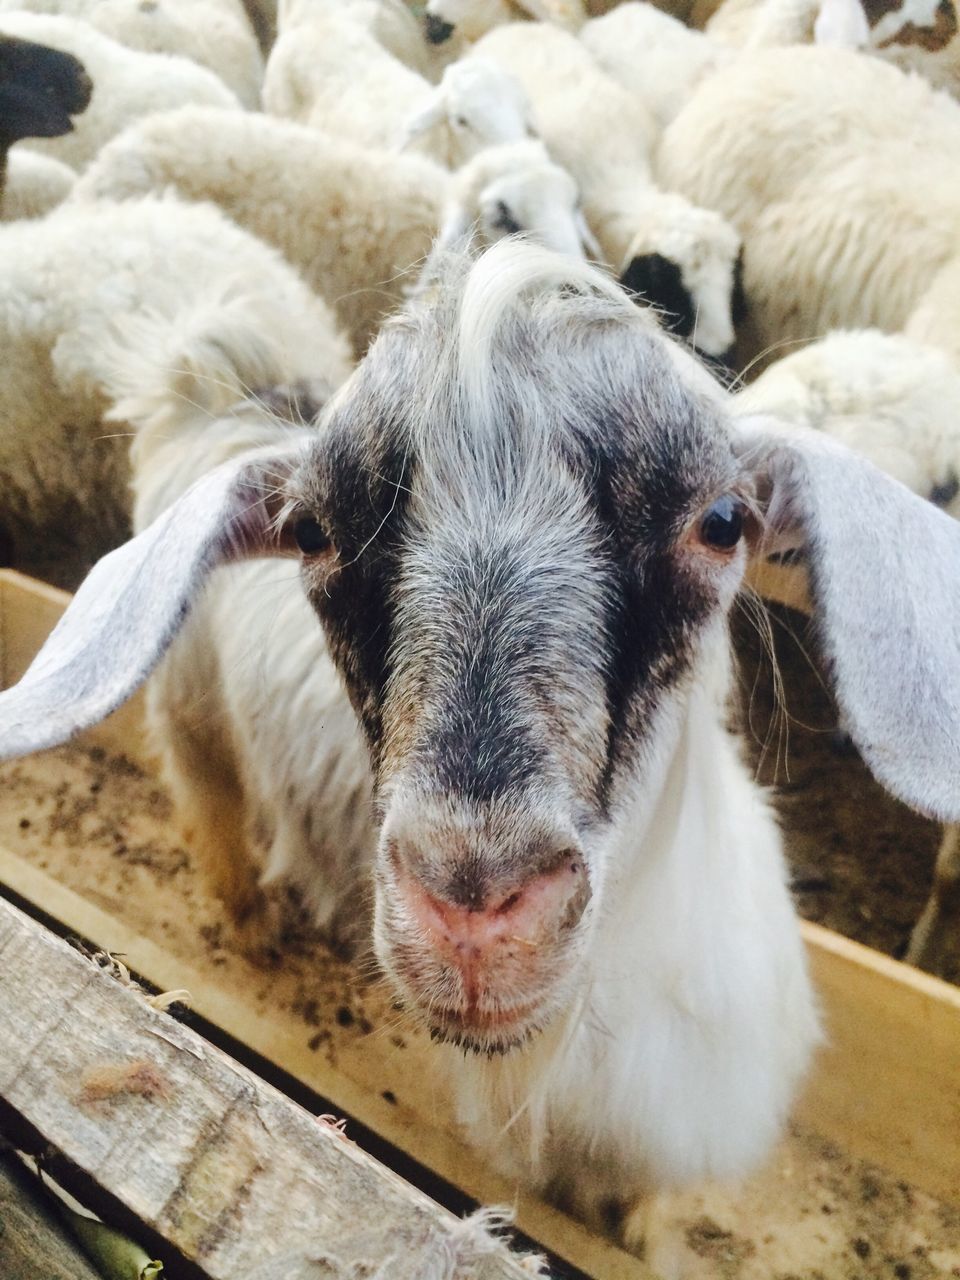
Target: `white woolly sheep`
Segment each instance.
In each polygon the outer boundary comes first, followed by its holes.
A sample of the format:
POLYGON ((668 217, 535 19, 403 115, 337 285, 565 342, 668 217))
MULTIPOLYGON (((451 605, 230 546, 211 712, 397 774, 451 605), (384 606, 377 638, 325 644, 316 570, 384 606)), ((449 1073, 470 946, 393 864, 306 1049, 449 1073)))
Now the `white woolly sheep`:
POLYGON ((643 0, 630 0, 619 5, 608 14, 588 21, 579 32, 580 40, 604 71, 619 83, 639 96, 662 128, 675 116, 701 79, 733 55, 724 46, 703 33, 691 29, 675 18, 643 0))
POLYGON ((73 131, 63 136, 31 142, 31 148, 80 169, 128 122, 152 112, 190 103, 239 108, 238 100, 213 73, 185 58, 134 51, 95 30, 87 22, 62 16, 18 12, 0 14, 0 33, 38 42, 74 55, 81 60, 94 86, 89 106, 77 122, 73 131))
MULTIPOLYGON (((318 332, 330 350, 337 349, 330 313, 275 251, 234 225, 215 208, 149 198, 118 204, 63 205, 41 220, 0 225, 0 345, 4 352, 4 375, 0 383, 0 474, 4 496, 2 519, 5 541, 12 542, 15 564, 61 582, 125 536, 128 525, 126 446, 121 432, 103 429, 104 400, 98 370, 99 350, 114 326, 130 326, 145 313, 162 318, 165 347, 155 353, 173 370, 186 368, 183 344, 196 337, 176 327, 192 304, 199 315, 208 303, 219 315, 274 332, 288 360, 262 370, 253 360, 237 371, 250 387, 275 379, 282 368, 285 380, 322 372, 312 351, 318 332)), ((226 392, 210 381, 203 402, 211 413, 222 407, 226 392)), ((338 373, 348 367, 343 347, 338 373)))
POLYGON ((898 5, 857 0, 726 0, 707 22, 707 32, 714 41, 748 50, 815 41, 823 45, 859 50, 924 76, 933 86, 960 94, 960 37, 954 0, 904 0, 898 5))
MULTIPOLYGON (((402 0, 286 0, 279 8, 277 37, 268 53, 262 95, 264 108, 271 113, 306 124, 316 112, 316 124, 325 127, 321 112, 326 104, 335 112, 339 110, 326 79, 332 74, 339 90, 346 93, 360 114, 355 129, 372 128, 378 111, 408 113, 420 99, 429 56, 416 20, 402 0), (360 77, 355 90, 350 83, 350 74, 360 77), (342 65, 335 61, 335 50, 347 62, 342 65)), ((350 128, 350 115, 342 113, 350 128)))
POLYGON ((255 35, 240 0, 151 0, 150 4, 137 0, 0 0, 0 14, 17 10, 74 17, 87 22, 97 30, 127 47, 143 52, 175 54, 189 59, 213 71, 247 108, 259 106, 263 60, 255 35))
POLYGON ((734 397, 734 410, 746 414, 769 413, 785 423, 824 431, 869 460, 917 494, 941 505, 948 513, 960 519, 960 368, 945 352, 904 337, 873 330, 838 331, 769 365, 762 374, 734 397))
POLYGON ((561 250, 571 249, 582 226, 575 183, 548 161, 541 144, 531 141, 487 150, 454 176, 425 157, 369 150, 295 124, 256 114, 190 108, 142 121, 106 147, 75 188, 74 199, 119 198, 173 187, 183 198, 214 201, 242 225, 281 250, 302 271, 311 286, 332 305, 359 353, 364 349, 386 315, 401 303, 441 228, 478 222, 489 241, 521 228, 561 250))
POLYGON ((439 84, 429 90, 421 103, 407 117, 400 132, 401 144, 405 149, 414 143, 433 158, 454 168, 460 166, 484 148, 535 136, 529 99, 516 77, 487 59, 477 57, 454 62, 446 68, 439 84))
POLYGON ((693 208, 685 198, 657 188, 651 174, 651 156, 658 130, 656 122, 637 96, 607 76, 576 37, 549 24, 517 23, 493 30, 473 47, 476 54, 499 63, 519 79, 534 106, 534 124, 555 160, 568 169, 580 187, 585 214, 606 260, 629 288, 663 309, 665 322, 707 356, 724 360, 733 345, 737 306, 737 262, 741 243, 735 230, 709 208, 693 208))
POLYGON ((351 4, 331 7, 330 0, 298 0, 295 23, 283 15, 280 36, 268 59, 263 88, 264 107, 271 114, 304 123, 334 135, 369 146, 387 149, 409 146, 451 167, 462 165, 484 146, 521 139, 531 134, 529 102, 515 78, 494 63, 480 59, 450 64, 437 87, 396 57, 379 39, 374 19, 381 11, 382 0, 373 8, 351 4))
POLYGON ((553 22, 574 32, 582 26, 587 17, 587 10, 583 0, 427 0, 425 10, 427 39, 437 46, 453 39, 463 42, 474 42, 495 28, 519 19, 532 19, 545 22, 553 22))
POLYGON ((960 151, 960 105, 919 78, 847 51, 822 47, 796 47, 756 52, 705 80, 662 136, 658 169, 662 182, 719 211, 735 225, 744 238, 744 287, 750 303, 750 332, 745 336, 743 355, 756 354, 787 340, 817 338, 833 328, 875 327, 892 332, 902 330, 918 308, 927 319, 911 336, 960 351, 960 306, 951 295, 951 283, 960 279, 960 187, 954 163, 960 151), (945 315, 924 302, 942 272, 952 272, 940 285, 937 302, 948 304, 945 315))
POLYGON ((77 177, 76 171, 61 162, 28 150, 18 149, 9 154, 5 180, 0 196, 0 222, 41 217, 66 199, 77 177))
POLYGON ((600 272, 519 244, 496 245, 477 265, 448 260, 441 286, 386 326, 358 372, 332 398, 316 432, 282 433, 273 444, 246 423, 210 422, 146 366, 143 333, 117 336, 132 352, 106 351, 117 415, 156 437, 136 460, 140 536, 97 566, 22 684, 0 695, 0 752, 7 756, 51 745, 105 715, 148 675, 193 607, 152 703, 169 699, 168 734, 184 744, 187 785, 219 787, 228 820, 213 838, 269 876, 276 867, 308 886, 328 920, 357 909, 357 865, 372 866, 376 954, 409 1008, 431 1026, 468 1135, 507 1175, 561 1197, 595 1218, 654 1188, 744 1172, 762 1159, 779 1133, 818 1032, 776 821, 744 762, 725 715, 732 665, 727 619, 751 551, 746 509, 758 512, 771 544, 809 546, 818 608, 839 701, 871 768, 901 797, 943 818, 960 818, 960 604, 958 524, 830 439, 738 419, 698 365, 600 272), (363 757, 317 631, 310 633, 295 574, 245 566, 214 573, 219 560, 299 553, 303 582, 370 753, 363 757), (232 429, 247 452, 211 472, 207 432, 226 446, 232 429), (185 713, 184 675, 203 693, 204 715, 185 713), (356 809, 371 792, 377 802, 365 840, 356 809), (896 522, 897 538, 877 538, 879 520, 896 522))

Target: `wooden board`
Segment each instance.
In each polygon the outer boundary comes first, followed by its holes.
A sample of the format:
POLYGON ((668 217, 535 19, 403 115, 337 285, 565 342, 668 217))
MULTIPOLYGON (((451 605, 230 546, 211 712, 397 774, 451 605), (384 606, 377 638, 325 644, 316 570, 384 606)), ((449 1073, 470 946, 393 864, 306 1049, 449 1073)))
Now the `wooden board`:
POLYGON ((235 1280, 255 1274, 277 1280, 311 1276, 348 1280, 380 1271, 394 1280, 422 1280, 427 1273, 441 1280, 529 1280, 530 1271, 481 1228, 470 1229, 361 1151, 333 1126, 319 1121, 198 1036, 0 899, 0 1046, 0 1092, 6 1113, 35 1132, 87 1180, 173 1248, 173 1275, 177 1256, 197 1265, 208 1280, 235 1280))
MULTIPOLYGON (((958 1135, 960 1131, 960 1005, 957 990, 817 927, 803 927, 824 1006, 831 1046, 822 1056, 798 1111, 803 1122, 855 1155, 873 1160, 902 1180, 960 1204, 958 1135)), ((168 944, 123 920, 117 902, 98 901, 95 889, 73 892, 8 850, 0 851, 0 879, 77 931, 127 955, 129 963, 160 987, 190 987, 198 1011, 409 1153, 483 1202, 512 1201, 515 1193, 468 1152, 444 1121, 416 1043, 399 1054, 384 1034, 340 1038, 332 1064, 310 1048, 302 1022, 277 1000, 258 1001, 254 994, 264 987, 263 974, 196 955, 189 963, 168 944)), ((648 1274, 638 1260, 600 1240, 533 1197, 518 1201, 518 1223, 530 1234, 592 1276, 628 1280, 648 1274)), ((41 605, 34 611, 32 587, 0 574, 3 633, 16 660, 9 669, 14 676, 55 615, 47 588, 40 591, 41 605)), ((133 716, 103 725, 99 741, 117 747, 136 746, 140 734, 133 716)))

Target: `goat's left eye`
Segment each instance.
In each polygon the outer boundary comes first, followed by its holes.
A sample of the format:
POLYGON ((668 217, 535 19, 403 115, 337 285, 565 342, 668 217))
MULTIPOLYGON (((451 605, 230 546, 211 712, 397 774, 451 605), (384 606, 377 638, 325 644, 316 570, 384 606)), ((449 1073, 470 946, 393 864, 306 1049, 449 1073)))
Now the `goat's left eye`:
POLYGON ((731 550, 737 545, 743 533, 744 523, 744 505, 732 495, 724 495, 713 503, 707 510, 702 519, 700 527, 700 538, 705 545, 718 550, 731 550))
POLYGON ((316 555, 328 549, 331 544, 331 540, 327 532, 317 520, 311 517, 303 517, 297 521, 293 528, 294 539, 302 553, 306 555, 316 555))

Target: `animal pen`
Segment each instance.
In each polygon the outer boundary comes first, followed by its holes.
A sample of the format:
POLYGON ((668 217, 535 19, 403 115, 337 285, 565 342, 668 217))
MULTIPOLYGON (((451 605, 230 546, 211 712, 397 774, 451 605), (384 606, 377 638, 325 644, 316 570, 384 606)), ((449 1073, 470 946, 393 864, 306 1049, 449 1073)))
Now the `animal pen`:
MULTIPOLYGON (((446 1115, 421 1034, 401 1021, 381 985, 359 981, 346 963, 317 945, 293 939, 284 955, 249 959, 170 830, 169 807, 143 740, 139 698, 71 745, 0 767, 0 953, 0 1135, 33 1156, 84 1204, 136 1240, 177 1280, 295 1280, 325 1277, 522 1277, 533 1262, 500 1246, 468 1212, 477 1205, 507 1205, 529 1252, 542 1250, 552 1275, 634 1280, 652 1276, 644 1262, 491 1173, 462 1143, 446 1115), (153 991, 189 993, 189 1023, 149 1004, 127 971, 153 991)), ((956 1273, 960 1255, 960 990, 821 927, 803 925, 827 1033, 784 1145, 747 1188, 686 1194, 664 1205, 665 1222, 682 1223, 685 1246, 706 1275, 931 1276, 956 1273), (817 1260, 846 1252, 850 1270, 821 1270, 817 1260), (832 1231, 837 1251, 823 1252, 832 1231)), ((0 670, 4 687, 18 680, 66 605, 65 594, 10 571, 0 574, 0 670)), ((50 1235, 49 1274, 86 1280, 97 1273, 55 1251, 53 1227, 22 1226, 9 1172, 0 1184, 0 1273, 16 1280, 16 1242, 26 1233, 38 1251, 50 1235)), ((769 595, 803 605, 803 582, 779 569, 757 584, 769 595)))

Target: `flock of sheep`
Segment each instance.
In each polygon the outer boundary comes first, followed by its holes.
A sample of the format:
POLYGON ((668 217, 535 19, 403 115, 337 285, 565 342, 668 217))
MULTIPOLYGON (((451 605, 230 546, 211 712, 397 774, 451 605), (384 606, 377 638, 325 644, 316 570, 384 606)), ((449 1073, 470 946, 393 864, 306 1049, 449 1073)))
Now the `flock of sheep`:
MULTIPOLYGON (((377 953, 411 1004, 426 1007, 440 1035, 483 1052, 449 1059, 461 1122, 500 1167, 602 1221, 639 1191, 751 1168, 774 1140, 819 1033, 770 813, 740 763, 723 718, 731 661, 725 627, 703 621, 732 600, 756 494, 784 519, 785 550, 807 549, 843 722, 877 776, 905 799, 948 821, 960 815, 955 769, 960 722, 956 613, 960 491, 960 180, 960 43, 952 0, 876 8, 860 0, 736 0, 670 13, 638 0, 588 11, 579 0, 430 0, 419 17, 398 0, 287 0, 245 8, 240 0, 0 0, 0 140, 6 159, 0 205, 0 477, 0 541, 7 562, 69 585, 135 528, 141 535, 94 570, 37 673, 39 703, 10 701, 0 744, 6 754, 49 745, 110 711, 158 662, 213 563, 273 550, 303 557, 308 593, 298 592, 288 559, 254 559, 215 574, 147 691, 180 818, 240 916, 256 911, 270 883, 292 880, 319 926, 363 944, 371 923, 356 904, 374 881, 377 953), (603 538, 566 543, 587 519, 528 441, 509 437, 507 477, 469 423, 509 434, 515 401, 599 491, 613 462, 610 442, 561 425, 603 401, 616 433, 636 350, 644 353, 635 396, 651 419, 692 423, 705 435, 691 456, 665 426, 666 478, 603 490, 597 510, 616 526, 637 503, 647 564, 656 565, 674 510, 704 494, 700 531, 681 542, 681 585, 645 600, 644 678, 616 644, 610 593, 589 586, 603 538), (507 651, 523 642, 519 695, 484 630, 454 692, 430 705, 431 682, 472 633, 464 568, 426 589, 459 547, 471 549, 494 509, 504 566, 539 545, 537 573, 503 583, 482 614, 507 651), (490 872, 465 819, 422 789, 431 767, 503 813, 510 787, 544 769, 538 791, 502 839, 538 851, 514 883, 490 872), (450 1009, 483 986, 491 954, 520 989, 543 990, 543 1034, 496 1037, 515 990, 503 988, 471 1033, 450 1009), (331 441, 317 474, 339 480, 341 589, 328 577, 332 538, 298 478, 320 412, 331 441), (713 420, 744 434, 753 499, 708 489, 725 471, 710 442, 713 420), (551 787, 567 768, 572 796, 605 751, 600 808, 577 826, 551 787), (656 818, 632 816, 592 864, 586 832, 611 822, 618 793, 645 796, 656 818), (866 457, 924 500, 917 501, 831 445, 794 445, 790 427, 812 427, 866 457), (422 830, 471 846, 451 890, 422 830), (428 705, 440 747, 392 775, 428 705), (625 835, 647 842, 644 862, 609 902, 625 835), (697 822, 730 860, 691 863, 697 822), (456 949, 462 990, 423 947, 456 949), (538 966, 591 974, 576 996, 538 966), (579 620, 570 642, 553 608, 559 598, 579 620), (510 513, 521 499, 543 513, 537 529, 510 513), (408 561, 398 549, 413 527, 424 547, 408 561), (525 758, 532 724, 551 731, 525 758), (505 732, 514 744, 502 761, 491 743, 505 732), (649 681, 643 717, 630 700, 649 681), (506 238, 520 232, 552 256, 506 238)), ((913 957, 934 964, 948 924, 942 913, 960 876, 960 840, 950 827, 913 957)), ((660 446, 640 433, 654 472, 660 446)))

